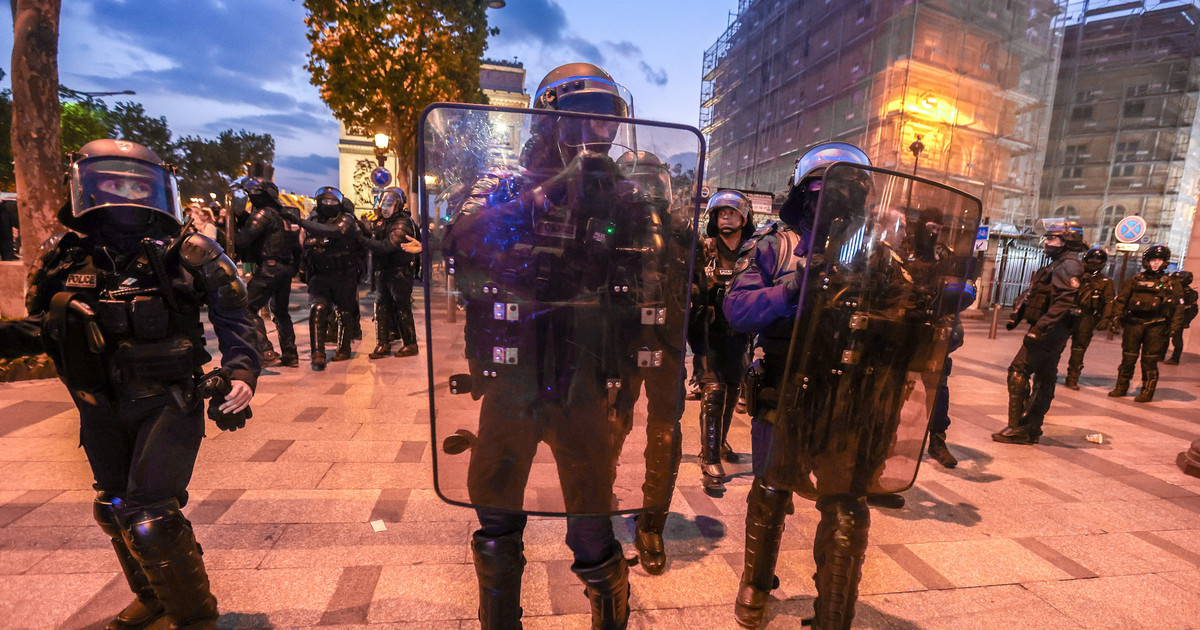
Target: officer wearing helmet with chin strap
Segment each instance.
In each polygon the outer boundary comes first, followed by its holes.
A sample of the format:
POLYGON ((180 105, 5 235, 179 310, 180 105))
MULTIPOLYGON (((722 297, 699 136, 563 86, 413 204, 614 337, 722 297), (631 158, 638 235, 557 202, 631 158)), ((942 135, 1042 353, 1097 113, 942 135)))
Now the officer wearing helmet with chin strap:
POLYGON ((303 245, 309 297, 311 303, 309 324, 311 347, 311 366, 315 372, 326 368, 326 353, 324 332, 334 319, 334 307, 340 319, 338 330, 338 346, 332 361, 343 361, 351 358, 351 343, 357 328, 357 281, 359 277, 361 233, 358 220, 353 216, 352 208, 339 190, 332 187, 321 187, 313 196, 316 201, 314 219, 302 219, 294 209, 286 209, 282 216, 287 221, 297 224, 306 231, 303 245))
POLYGON ((1163 362, 1168 365, 1175 365, 1179 364, 1184 345, 1183 330, 1189 328, 1192 321, 1197 316, 1199 295, 1196 289, 1192 288, 1193 275, 1191 271, 1181 270, 1173 273, 1172 277, 1179 285, 1183 293, 1182 308, 1184 315, 1183 327, 1175 332, 1171 338, 1173 349, 1172 355, 1163 362))
POLYGON ((370 237, 364 235, 362 243, 374 254, 374 266, 377 274, 376 283, 377 299, 375 309, 377 347, 368 355, 372 360, 392 355, 392 341, 401 341, 401 346, 394 352, 397 357, 413 356, 419 353, 412 304, 413 285, 420 272, 420 255, 422 248, 419 229, 409 212, 405 192, 392 186, 383 191, 376 212, 377 216, 370 237))
POLYGON ((1077 295, 1082 285, 1080 278, 1084 270, 1077 253, 1088 249, 1082 238, 1082 228, 1073 220, 1050 225, 1044 236, 1044 252, 1051 261, 1033 273, 1030 287, 1005 327, 1012 331, 1023 319, 1031 324, 1020 349, 1009 367, 1007 381, 1009 397, 1008 406, 1008 427, 992 435, 994 441, 1013 444, 1031 445, 1039 442, 1045 416, 1053 399, 1059 360, 1073 329, 1077 311, 1077 295))
POLYGON ((572 62, 550 71, 537 87, 533 109, 585 113, 593 117, 541 115, 532 117, 531 136, 522 148, 519 172, 490 172, 471 185, 469 196, 447 227, 442 247, 465 301, 465 353, 471 371, 466 392, 481 401, 477 440, 472 444, 466 484, 480 524, 471 542, 480 595, 479 617, 482 630, 521 628, 521 583, 525 561, 522 539, 528 516, 521 511, 532 458, 540 442, 547 444, 556 462, 565 505, 566 542, 575 558, 571 569, 586 586, 594 628, 625 628, 629 617, 629 567, 613 531, 611 517, 616 461, 611 445, 622 440, 623 405, 612 403, 615 392, 606 390, 604 376, 611 382, 628 366, 607 360, 625 345, 627 334, 597 335, 614 327, 600 301, 611 299, 587 272, 593 263, 584 253, 640 260, 639 242, 618 253, 614 244, 645 231, 626 223, 646 216, 645 201, 608 155, 619 124, 598 116, 627 116, 629 109, 611 76, 593 64, 572 62), (519 300, 519 317, 501 321, 494 316, 496 300, 519 300), (494 345, 517 345, 511 360, 495 368, 494 345), (608 232, 591 221, 595 212, 614 222, 608 232), (581 212, 564 225, 553 211, 581 212), (577 294, 601 296, 583 305, 574 301, 577 294), (527 297, 509 291, 515 284, 530 292, 527 297), (585 245, 576 245, 580 231, 585 245))
POLYGON ((1111 323, 1113 298, 1115 294, 1114 283, 1103 272, 1108 256, 1106 251, 1100 247, 1093 247, 1086 252, 1082 258, 1084 273, 1080 278, 1081 286, 1077 293, 1078 303, 1080 312, 1071 335, 1071 351, 1064 385, 1069 389, 1079 390, 1078 384, 1083 365, 1083 358, 1092 339, 1094 330, 1107 330, 1111 323))
POLYGON ((727 437, 733 413, 739 397, 739 387, 746 369, 750 335, 733 330, 726 318, 722 303, 732 278, 742 244, 754 234, 755 230, 751 200, 738 190, 718 191, 709 201, 706 210, 706 238, 702 241, 704 284, 700 297, 691 307, 701 315, 692 319, 699 327, 700 351, 696 353, 701 367, 700 380, 702 390, 700 411, 701 443, 700 459, 705 493, 720 497, 724 491, 724 472, 721 461, 738 462, 738 457, 728 444, 727 437))
POLYGON ((142 628, 165 622, 180 628, 215 628, 218 611, 191 524, 180 511, 188 499, 187 487, 205 430, 203 397, 213 395, 207 413, 223 430, 244 427, 261 363, 252 324, 246 314, 246 287, 218 244, 198 233, 181 233, 181 213, 172 168, 146 147, 120 140, 95 140, 74 155, 68 176, 71 197, 58 219, 73 231, 48 239, 31 275, 26 303, 31 317, 22 324, 40 323, 40 336, 80 414, 80 438, 99 491, 92 514, 110 539, 135 599, 107 628, 142 628), (222 368, 201 378, 201 367, 210 361, 199 313, 205 305, 220 348, 222 368))
POLYGON ((1120 398, 1127 394, 1139 355, 1141 355, 1142 387, 1134 402, 1152 402, 1159 376, 1158 361, 1166 349, 1168 340, 1184 328, 1183 289, 1166 271, 1172 253, 1166 245, 1156 244, 1147 249, 1143 256, 1143 270, 1123 285, 1113 305, 1114 321, 1124 326, 1122 337, 1122 356, 1114 389, 1107 395, 1120 398))
MULTIPOLYGON (((815 224, 816 206, 826 165, 836 161, 871 165, 865 153, 853 145, 835 142, 814 146, 799 159, 789 187, 789 196, 780 211, 780 220, 764 226, 742 245, 734 275, 723 303, 725 316, 734 330, 756 334, 755 349, 763 351, 759 375, 744 394, 752 414, 751 434, 754 481, 749 493, 745 531, 745 562, 735 606, 735 618, 742 627, 755 628, 761 624, 772 589, 778 586, 775 569, 787 514, 793 513, 792 491, 771 486, 766 476, 774 429, 772 423, 797 317, 805 315, 797 309, 805 265, 816 253, 805 249, 814 231, 826 230, 829 226, 815 224)), ((814 488, 811 498, 815 498, 823 520, 818 532, 835 530, 847 544, 837 548, 838 558, 830 554, 830 545, 817 540, 813 554, 826 561, 817 564, 818 611, 836 601, 854 600, 858 578, 846 581, 839 593, 828 590, 829 580, 823 578, 836 566, 861 567, 869 524, 869 510, 864 496, 851 498, 839 496, 819 498, 814 488)))
POLYGON ((249 217, 238 231, 235 242, 236 250, 245 253, 245 258, 258 265, 247 287, 249 294, 248 311, 256 325, 260 349, 266 365, 278 362, 287 367, 298 367, 299 361, 293 324, 289 311, 291 280, 295 273, 300 254, 298 229, 283 220, 278 187, 269 180, 251 178, 241 185, 252 207, 249 217), (281 351, 277 356, 272 349, 260 311, 269 304, 275 324, 281 351))

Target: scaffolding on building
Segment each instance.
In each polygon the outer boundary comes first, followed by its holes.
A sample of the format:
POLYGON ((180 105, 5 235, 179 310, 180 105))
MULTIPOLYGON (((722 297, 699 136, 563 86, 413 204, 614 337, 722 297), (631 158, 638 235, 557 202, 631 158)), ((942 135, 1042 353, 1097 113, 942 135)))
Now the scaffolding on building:
POLYGON ((1039 215, 1071 217, 1083 223, 1088 241, 1112 249, 1115 225, 1126 215, 1139 215, 1149 224, 1143 243, 1165 242, 1180 261, 1186 252, 1200 189, 1200 126, 1195 115, 1200 86, 1200 8, 1195 0, 1125 1, 1069 0, 1059 83, 1040 198, 1039 215))

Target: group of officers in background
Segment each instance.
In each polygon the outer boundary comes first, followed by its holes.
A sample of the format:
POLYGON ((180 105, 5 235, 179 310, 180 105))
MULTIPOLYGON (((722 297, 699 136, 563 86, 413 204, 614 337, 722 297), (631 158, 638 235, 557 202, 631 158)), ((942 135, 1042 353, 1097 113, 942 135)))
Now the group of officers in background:
POLYGON ((1011 330, 1024 321, 1031 325, 1008 371, 1008 426, 992 436, 995 441, 1014 444, 1037 444, 1041 438, 1044 419, 1054 395, 1058 364, 1069 340, 1072 346, 1064 386, 1078 391, 1084 356, 1096 330, 1103 331, 1115 326, 1122 327, 1122 355, 1115 384, 1108 396, 1118 398, 1127 395, 1140 356, 1142 382, 1135 403, 1152 402, 1159 378, 1159 361, 1178 365, 1183 349, 1183 333, 1197 314, 1197 291, 1191 287, 1192 273, 1188 271, 1166 272, 1172 254, 1165 245, 1152 245, 1142 255, 1142 270, 1125 283, 1117 294, 1113 281, 1103 273, 1108 257, 1103 248, 1087 248, 1080 225, 1074 221, 1063 221, 1051 226, 1046 232, 1044 251, 1050 262, 1033 273, 1029 290, 1021 296, 1006 327, 1011 330), (1166 358, 1171 345, 1174 351, 1166 358))
MULTIPOLYGON (((496 356, 487 336, 508 325, 542 342, 545 356, 473 375, 465 390, 483 401, 478 436, 463 432, 439 448, 472 451, 471 491, 503 494, 508 472, 530 463, 517 460, 518 437, 504 426, 524 421, 576 438, 551 445, 565 453, 600 448, 577 431, 586 424, 628 426, 642 381, 648 385, 645 503, 634 541, 640 561, 653 576, 667 570, 663 534, 679 462, 682 383, 658 383, 648 376, 628 378, 632 391, 608 393, 594 377, 604 367, 623 377, 633 371, 627 356, 607 368, 595 350, 612 344, 565 302, 574 286, 541 282, 542 311, 496 312, 497 293, 517 255, 547 255, 549 243, 570 240, 559 230, 503 241, 528 226, 530 211, 541 212, 575 194, 561 176, 575 166, 595 188, 589 211, 610 218, 609 229, 588 220, 586 244, 570 262, 579 265, 608 256, 658 271, 679 269, 695 227, 703 229, 695 275, 633 286, 693 296, 690 313, 667 297, 654 341, 667 344, 686 316, 702 392, 700 461, 705 491, 719 497, 726 478, 721 462, 738 461, 726 439, 739 392, 746 382, 754 478, 747 505, 744 569, 735 603, 736 621, 747 629, 761 626, 772 589, 777 588, 776 561, 794 494, 814 501, 819 517, 813 548, 816 570, 815 628, 850 628, 868 541, 869 505, 904 402, 919 384, 932 402, 959 312, 975 298, 962 261, 938 236, 951 217, 928 205, 913 217, 863 214, 878 178, 905 176, 872 167, 864 152, 843 142, 817 145, 798 160, 779 219, 756 230, 750 200, 738 191, 720 191, 709 200, 701 226, 687 226, 630 170, 608 156, 615 128, 603 118, 630 114, 610 75, 591 64, 567 64, 545 77, 534 108, 592 116, 550 120, 526 146, 521 177, 483 181, 448 229, 443 252, 490 279, 465 290, 467 351, 496 356), (837 367, 805 393, 787 386, 802 374, 784 371, 801 326, 839 334, 809 336, 837 367), (808 280, 863 301, 882 300, 892 315, 847 316, 846 304, 801 293, 808 280), (875 239, 876 255, 852 260, 868 270, 838 266, 856 224, 875 239)), ((59 217, 73 232, 49 241, 30 281, 29 319, 0 327, 5 352, 49 350, 80 412, 82 440, 96 481, 95 519, 110 538, 135 599, 109 628, 141 628, 168 621, 175 627, 215 628, 217 609, 191 525, 181 512, 204 427, 203 407, 222 430, 244 427, 264 357, 295 368, 300 358, 288 306, 291 280, 298 272, 309 288, 312 369, 325 369, 327 330, 337 321, 335 361, 349 359, 359 325, 357 289, 366 250, 375 261, 377 345, 370 358, 418 353, 410 292, 419 274, 420 237, 401 190, 383 191, 374 224, 365 226, 337 188, 320 188, 312 216, 283 201, 274 183, 257 178, 243 182, 250 208, 236 226, 236 250, 256 266, 246 285, 216 242, 183 229, 171 168, 145 147, 105 139, 83 147, 68 175, 73 195, 59 217), (222 368, 200 375, 209 358, 199 317, 204 306, 216 331, 222 368), (279 354, 269 345, 260 312, 269 306, 279 335, 279 354)), ((1167 275, 1168 248, 1154 245, 1143 256, 1143 268, 1116 296, 1103 268, 1104 250, 1087 250, 1078 225, 1066 224, 1047 232, 1046 251, 1052 262, 1037 272, 1016 318, 1032 323, 1009 373, 1009 427, 992 437, 1006 443, 1037 444, 1066 341, 1074 342, 1067 386, 1076 388, 1092 330, 1121 324, 1123 355, 1113 396, 1125 396, 1139 355, 1142 361, 1141 403, 1153 400, 1159 360, 1173 337, 1178 362, 1183 329, 1196 313, 1190 272, 1167 275)), ((565 460, 558 467, 589 465, 561 488, 568 499, 567 539, 592 606, 593 628, 625 628, 629 614, 628 564, 612 530, 611 478, 617 465, 565 460)), ((481 628, 520 628, 525 517, 518 499, 514 509, 473 494, 481 527, 470 540, 479 584, 481 628)), ((541 279, 570 279, 570 265, 533 266, 541 279)), ((658 159, 632 150, 639 165, 658 159)))
POLYGON ((361 338, 358 286, 364 274, 369 274, 377 296, 374 315, 377 343, 369 358, 415 356, 418 351, 412 303, 412 288, 420 273, 420 231, 407 206, 407 195, 398 188, 386 188, 378 198, 373 219, 369 224, 355 216, 354 203, 334 187, 323 187, 314 193, 315 209, 308 218, 301 217, 301 209, 294 203, 285 204, 276 185, 267 179, 250 178, 239 183, 248 201, 246 212, 237 217, 235 248, 245 262, 256 264, 248 284, 249 314, 256 325, 258 344, 266 365, 299 366, 299 356, 289 306, 292 279, 298 275, 307 284, 310 307, 311 368, 315 371, 324 370, 329 359, 325 344, 332 339, 337 345, 332 361, 350 360, 353 340, 361 338), (261 311, 268 306, 275 322, 280 349, 277 354, 267 335, 261 311))

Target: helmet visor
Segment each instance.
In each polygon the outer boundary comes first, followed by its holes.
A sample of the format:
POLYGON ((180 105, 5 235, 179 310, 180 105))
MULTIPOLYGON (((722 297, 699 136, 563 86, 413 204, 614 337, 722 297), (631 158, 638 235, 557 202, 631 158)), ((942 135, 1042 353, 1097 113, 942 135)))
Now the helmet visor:
POLYGON ((390 218, 402 207, 402 201, 400 195, 395 191, 386 191, 381 196, 379 203, 379 215, 383 218, 390 218))
POLYGON ((613 94, 597 91, 588 92, 574 92, 561 95, 558 100, 558 110, 574 112, 626 117, 628 113, 628 108, 624 100, 613 94))
POLYGON ((99 156, 80 160, 72 165, 70 174, 73 216, 78 218, 94 210, 110 207, 141 208, 172 218, 178 224, 182 224, 182 214, 175 188, 174 178, 168 170, 159 165, 130 158, 106 156, 99 156))

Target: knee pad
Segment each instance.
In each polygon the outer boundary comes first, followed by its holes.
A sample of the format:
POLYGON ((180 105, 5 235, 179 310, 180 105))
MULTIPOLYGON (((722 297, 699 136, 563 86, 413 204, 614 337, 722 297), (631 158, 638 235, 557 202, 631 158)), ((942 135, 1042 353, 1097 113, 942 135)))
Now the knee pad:
POLYGON ((322 320, 328 320, 332 315, 332 310, 330 306, 323 302, 317 302, 312 305, 310 309, 310 318, 315 321, 322 320))
POLYGON ((128 531, 130 546, 142 549, 160 549, 169 548, 170 544, 177 538, 179 529, 191 526, 183 516, 177 498, 142 506, 122 508, 117 513, 122 528, 128 531))
POLYGON ((1011 394, 1024 394, 1028 393, 1030 381, 1030 376, 1022 372, 1015 370, 1009 370, 1007 380, 1008 392, 1011 394))
POLYGON ((702 386, 702 393, 706 396, 724 396, 727 390, 727 384, 720 382, 714 383, 707 383, 702 386))
POLYGON ((110 492, 99 491, 93 503, 93 514, 94 518, 104 532, 111 537, 120 538, 122 529, 118 521, 117 513, 121 502, 120 498, 110 492))

